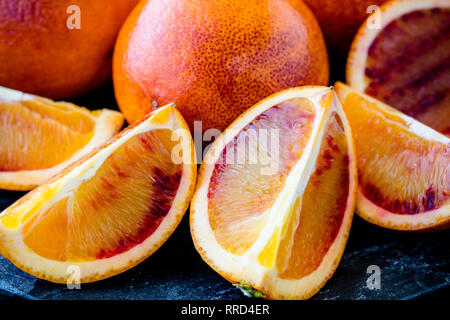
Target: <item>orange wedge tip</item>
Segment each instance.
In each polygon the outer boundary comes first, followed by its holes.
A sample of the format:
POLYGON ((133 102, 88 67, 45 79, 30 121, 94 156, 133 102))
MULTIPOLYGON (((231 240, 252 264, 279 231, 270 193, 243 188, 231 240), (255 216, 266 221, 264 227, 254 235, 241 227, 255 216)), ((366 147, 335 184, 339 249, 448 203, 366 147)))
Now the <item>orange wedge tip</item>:
POLYGON ((0 141, 0 189, 25 191, 40 185, 72 163, 76 161, 94 149, 102 145, 117 133, 123 125, 123 116, 118 112, 106 109, 93 111, 65 102, 56 102, 40 97, 5 88, 0 86, 0 131, 2 135, 0 141))
POLYGON ((190 221, 192 237, 196 248, 204 260, 223 277, 250 295, 275 299, 306 299, 315 294, 333 274, 341 258, 348 236, 354 209, 357 182, 355 157, 350 127, 341 106, 332 89, 327 87, 313 86, 289 89, 269 97, 248 110, 234 121, 209 149, 200 168, 197 186, 191 205, 190 221))
POLYGON ((410 231, 422 231, 444 229, 450 227, 450 139, 442 134, 389 106, 365 94, 359 92, 342 83, 338 82, 335 89, 343 105, 353 133, 358 162, 358 180, 357 213, 368 221, 386 228, 410 231))
POLYGON ((81 283, 97 281, 125 271, 147 258, 161 246, 173 232, 186 211, 194 189, 196 177, 196 166, 194 146, 189 130, 182 116, 172 105, 160 108, 146 117, 141 121, 125 130, 108 143, 87 155, 44 184, 32 191, 0 214, 0 253, 21 269, 37 277, 59 283, 73 281, 71 272, 76 269, 81 283))

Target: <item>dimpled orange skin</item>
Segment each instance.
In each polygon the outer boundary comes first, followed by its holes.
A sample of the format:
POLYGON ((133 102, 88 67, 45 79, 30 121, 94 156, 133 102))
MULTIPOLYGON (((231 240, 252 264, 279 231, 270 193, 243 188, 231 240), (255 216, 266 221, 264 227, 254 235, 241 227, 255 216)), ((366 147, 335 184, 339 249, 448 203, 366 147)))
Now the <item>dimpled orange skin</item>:
POLYGON ((0 85, 55 99, 67 98, 80 95, 102 84, 111 76, 112 52, 117 35, 123 22, 139 0, 0 0, 0 85), (67 10, 70 5, 76 5, 80 7, 81 29, 69 29, 66 21, 73 23, 74 11, 67 10))
MULTIPOLYGON (((367 10, 369 6, 375 5, 380 6, 389 0, 303 0, 309 6, 316 16, 320 24, 325 36, 327 44, 330 50, 341 57, 345 57, 348 53, 352 41, 357 31, 369 14, 367 10)), ((294 5, 301 0, 287 0, 294 5)))
POLYGON ((139 3, 122 28, 116 45, 113 64, 113 74, 116 98, 122 111, 129 122, 134 122, 152 110, 167 103, 175 102, 192 130, 194 121, 201 120, 203 131, 209 128, 223 129, 242 112, 260 100, 280 90, 306 84, 328 85, 329 63, 323 36, 315 18, 303 2, 296 6, 297 10, 284 0, 219 0, 215 1, 193 0, 152 0, 139 3))

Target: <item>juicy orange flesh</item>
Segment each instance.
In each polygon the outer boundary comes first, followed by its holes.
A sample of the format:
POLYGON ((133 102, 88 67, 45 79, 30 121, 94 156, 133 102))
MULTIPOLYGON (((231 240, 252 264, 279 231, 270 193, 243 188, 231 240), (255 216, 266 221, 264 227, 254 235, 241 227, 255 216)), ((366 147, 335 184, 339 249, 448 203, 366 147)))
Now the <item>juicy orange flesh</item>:
POLYGON ((69 159, 78 150, 88 143, 92 137, 95 124, 91 118, 79 112, 72 110, 65 104, 61 103, 56 107, 46 100, 26 101, 19 103, 0 102, 0 131, 2 135, 0 142, 0 171, 11 171, 45 169, 51 167, 69 159))
POLYGON ((300 206, 294 208, 294 213, 283 238, 280 243, 276 262, 279 277, 283 279, 299 279, 310 274, 319 266, 335 239, 340 229, 347 206, 349 191, 349 163, 348 146, 343 125, 337 114, 333 114, 327 126, 321 148, 314 171, 306 187, 300 206))
POLYGON ((302 98, 296 98, 282 103, 269 109, 258 116, 237 134, 235 138, 225 147, 219 160, 215 165, 208 191, 208 204, 210 224, 217 240, 223 248, 234 254, 241 255, 252 245, 257 238, 264 224, 264 212, 272 206, 280 191, 289 172, 299 159, 308 141, 312 131, 315 114, 314 107, 309 100, 302 98), (256 160, 249 157, 257 155, 256 160), (264 134, 267 138, 264 142, 264 134), (275 170, 266 170, 270 168, 275 170))
POLYGON ((345 98, 344 105, 353 132, 359 167, 359 183, 364 196, 380 207, 393 213, 402 214, 416 214, 432 210, 440 207, 450 199, 450 146, 442 143, 429 141, 419 137, 407 130, 407 124, 399 118, 385 113, 374 103, 352 92, 345 98))
POLYGON ((365 72, 370 82, 366 89, 367 93, 392 106, 445 134, 450 134, 450 81, 450 9, 437 8, 430 10, 419 10, 404 15, 393 21, 383 29, 374 41, 369 49, 369 55, 365 72))
POLYGON ((158 129, 137 135, 129 140, 106 159, 92 178, 84 182, 66 197, 39 212, 25 224, 22 232, 25 244, 36 253, 46 258, 59 261, 88 261, 111 257, 126 251, 147 239, 158 227, 170 209, 181 179, 182 165, 171 162, 171 151, 177 142, 171 140, 172 130, 158 129))

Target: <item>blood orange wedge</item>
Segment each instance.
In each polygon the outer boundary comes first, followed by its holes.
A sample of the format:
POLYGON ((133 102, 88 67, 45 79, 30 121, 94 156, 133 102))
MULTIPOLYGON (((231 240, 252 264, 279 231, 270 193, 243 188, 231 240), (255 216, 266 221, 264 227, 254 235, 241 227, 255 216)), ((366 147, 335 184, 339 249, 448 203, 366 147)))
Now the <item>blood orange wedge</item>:
POLYGON ((342 109, 330 88, 317 86, 290 89, 267 98, 244 113, 216 140, 208 151, 201 166, 197 187, 191 205, 191 232, 196 248, 207 263, 226 279, 252 292, 256 290, 266 297, 273 299, 306 299, 316 293, 332 275, 339 262, 347 240, 353 214, 356 189, 356 167, 350 130, 342 109))
POLYGON ((42 183, 97 147, 103 144, 118 132, 124 123, 121 113, 105 109, 96 111, 92 111, 64 102, 54 102, 47 99, 0 87, 0 188, 14 190, 29 190, 42 183))
POLYGON ((342 102, 353 132, 358 161, 359 181, 359 189, 357 203, 357 211, 361 217, 372 223, 388 228, 402 230, 421 230, 443 228, 450 226, 450 139, 443 135, 408 116, 364 94, 360 93, 341 83, 336 83, 336 91, 342 102))
POLYGON ((364 92, 390 105, 445 134, 450 135, 450 0, 399 0, 387 2, 381 7, 381 11, 368 18, 372 23, 373 28, 368 28, 367 23, 363 24, 353 42, 347 65, 347 80, 350 86, 359 91, 364 92))
POLYGON ((81 282, 92 282, 112 276, 131 268, 149 256, 160 247, 175 229, 185 212, 193 192, 196 176, 196 167, 193 143, 187 126, 180 114, 173 106, 166 106, 147 116, 143 121, 124 131, 110 142, 67 168, 60 174, 31 192, 0 214, 0 253, 21 269, 37 277, 60 283, 66 282, 71 276, 70 271, 77 270, 81 282))

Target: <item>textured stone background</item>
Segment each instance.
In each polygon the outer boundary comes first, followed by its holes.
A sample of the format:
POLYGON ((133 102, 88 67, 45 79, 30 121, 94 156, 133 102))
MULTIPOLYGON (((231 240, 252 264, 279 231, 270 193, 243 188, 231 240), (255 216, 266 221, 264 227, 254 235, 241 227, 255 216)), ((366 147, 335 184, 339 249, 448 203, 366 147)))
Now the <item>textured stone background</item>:
MULTIPOLYGON (((313 299, 411 299, 432 294, 442 296, 448 294, 450 286, 450 264, 449 255, 450 231, 435 233, 408 233, 386 230, 370 224, 355 216, 348 244, 340 264, 335 274, 313 299), (369 276, 366 272, 369 265, 378 265, 381 269, 381 290, 369 290, 366 285, 366 281, 369 276)), ((68 290, 66 286, 53 284, 33 277, 19 270, 0 255, 0 298, 53 299, 213 299, 245 299, 241 293, 206 265, 195 250, 190 235, 187 214, 181 224, 170 239, 151 257, 136 267, 120 275, 95 283, 82 285, 80 290, 68 290)), ((112 86, 106 87, 88 96, 74 101, 82 105, 115 108, 112 86)), ((24 193, 0 191, 0 212, 24 193)))

